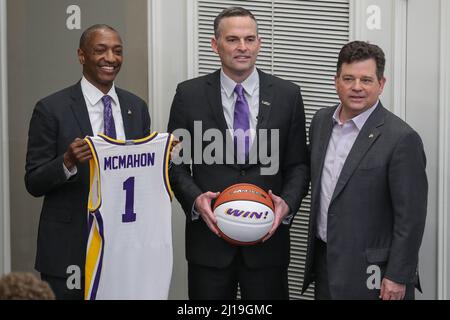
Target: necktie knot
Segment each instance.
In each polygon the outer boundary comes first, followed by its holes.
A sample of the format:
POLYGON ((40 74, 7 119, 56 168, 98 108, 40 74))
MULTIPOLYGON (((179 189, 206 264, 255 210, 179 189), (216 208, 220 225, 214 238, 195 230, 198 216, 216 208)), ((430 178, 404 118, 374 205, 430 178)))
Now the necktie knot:
POLYGON ((241 84, 237 84, 234 89, 234 90, 240 99, 241 98, 242 98, 244 93, 244 89, 242 85, 241 84))
POLYGON ((103 103, 106 107, 106 105, 110 105, 111 103, 112 98, 108 95, 105 95, 101 98, 103 103))

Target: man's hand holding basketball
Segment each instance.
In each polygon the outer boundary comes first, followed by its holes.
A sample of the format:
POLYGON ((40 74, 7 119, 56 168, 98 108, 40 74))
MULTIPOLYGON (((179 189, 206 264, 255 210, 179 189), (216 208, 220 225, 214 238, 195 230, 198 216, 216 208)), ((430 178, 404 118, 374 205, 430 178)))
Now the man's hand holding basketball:
POLYGON ((272 193, 272 190, 269 190, 269 196, 271 197, 274 204, 274 222, 271 229, 268 234, 264 237, 263 242, 267 241, 275 232, 281 223, 285 218, 288 214, 290 210, 289 207, 285 201, 280 197, 272 193))
POLYGON ((213 212, 212 213, 211 204, 212 200, 217 198, 221 192, 216 192, 216 193, 207 191, 196 198, 195 203, 195 209, 205 222, 211 231, 220 237, 219 231, 217 227, 217 219, 213 212))

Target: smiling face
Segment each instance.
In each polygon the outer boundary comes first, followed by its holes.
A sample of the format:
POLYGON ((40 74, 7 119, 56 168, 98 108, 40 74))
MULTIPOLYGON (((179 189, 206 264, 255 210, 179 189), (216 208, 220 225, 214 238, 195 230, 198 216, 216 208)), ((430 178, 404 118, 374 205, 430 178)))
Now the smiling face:
POLYGON ((83 74, 87 80, 95 86, 105 94, 109 91, 112 86, 113 82, 120 70, 122 64, 123 58, 122 54, 123 52, 122 42, 117 32, 107 29, 99 29, 92 32, 84 46, 78 49, 78 55, 80 63, 83 65, 83 74))
POLYGON ((224 73, 236 82, 240 83, 244 80, 252 73, 260 48, 261 40, 258 36, 256 23, 251 17, 245 16, 235 16, 221 19, 218 29, 218 38, 211 39, 211 44, 213 51, 219 55, 224 73))
POLYGON ((385 82, 385 78, 378 79, 376 71, 377 71, 376 63, 374 59, 365 59, 367 60, 357 61, 350 63, 343 63, 339 74, 335 78, 335 82, 336 90, 342 105, 341 115, 340 116, 342 121, 350 119, 364 112, 375 104, 383 90, 385 82))

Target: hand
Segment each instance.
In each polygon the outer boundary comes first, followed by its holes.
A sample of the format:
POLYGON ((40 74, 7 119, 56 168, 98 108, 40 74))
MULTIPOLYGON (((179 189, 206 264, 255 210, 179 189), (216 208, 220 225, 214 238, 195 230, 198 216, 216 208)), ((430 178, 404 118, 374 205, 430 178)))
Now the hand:
POLYGON ((403 300, 405 296, 406 289, 406 285, 397 283, 386 278, 383 278, 381 285, 380 296, 379 298, 383 300, 403 300))
POLYGON ((272 193, 272 190, 269 190, 269 196, 271 197, 274 204, 274 222, 271 229, 267 235, 263 238, 262 242, 264 242, 268 240, 275 232, 281 223, 288 214, 290 210, 289 207, 285 201, 280 197, 272 193))
POLYGON ((83 163, 87 161, 92 158, 92 154, 89 146, 86 141, 79 138, 76 138, 69 146, 67 150, 64 154, 64 164, 69 171, 75 166, 79 163, 83 163))
POLYGON ((196 198, 195 203, 195 209, 200 215, 207 225, 211 231, 220 237, 219 231, 217 227, 217 220, 214 214, 211 209, 211 204, 212 200, 217 198, 221 192, 205 192, 196 198))
POLYGON ((174 138, 170 147, 170 160, 174 161, 173 160, 177 157, 180 157, 180 153, 182 148, 182 143, 176 138, 174 138))

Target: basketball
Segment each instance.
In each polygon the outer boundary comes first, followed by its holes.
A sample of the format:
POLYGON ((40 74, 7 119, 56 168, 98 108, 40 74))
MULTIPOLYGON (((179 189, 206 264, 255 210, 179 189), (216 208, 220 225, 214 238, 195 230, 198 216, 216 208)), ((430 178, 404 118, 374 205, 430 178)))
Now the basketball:
POLYGON ((217 226, 223 239, 235 245, 253 245, 259 243, 270 230, 274 221, 274 206, 271 198, 264 190, 255 185, 246 183, 241 183, 230 186, 221 193, 214 204, 213 211, 217 218, 217 226))

